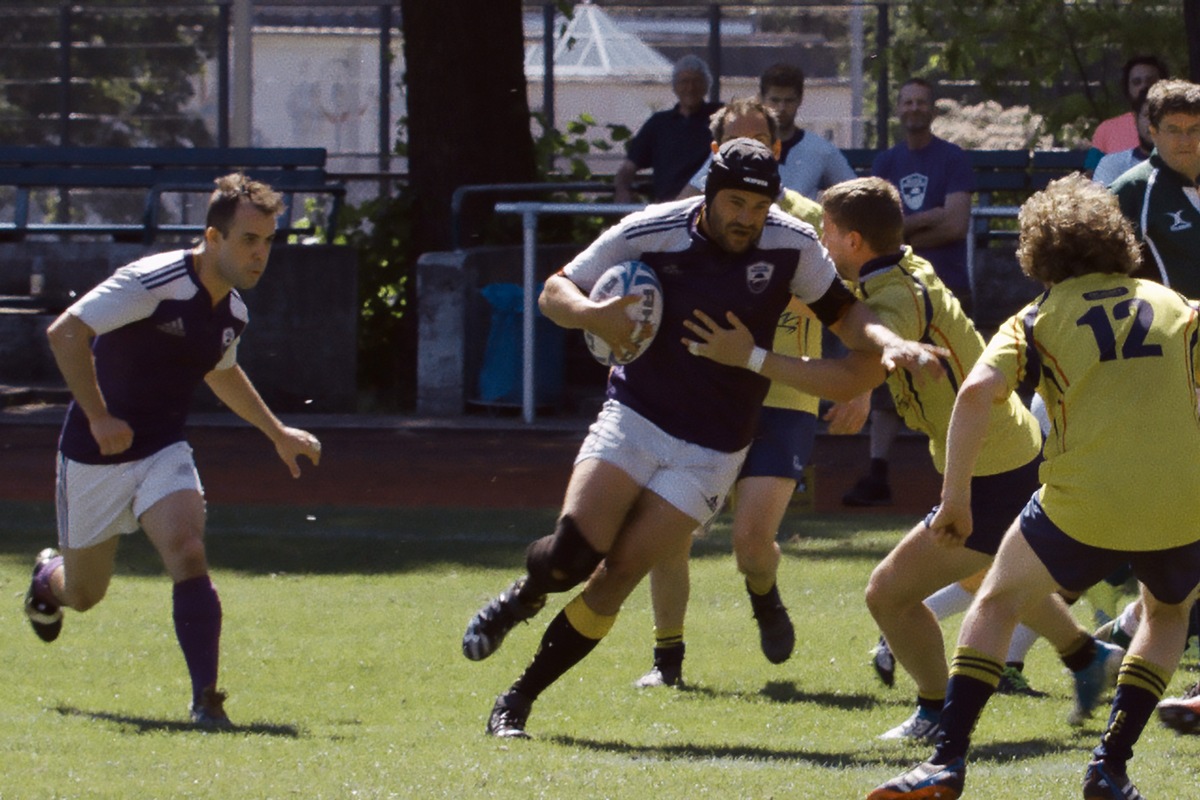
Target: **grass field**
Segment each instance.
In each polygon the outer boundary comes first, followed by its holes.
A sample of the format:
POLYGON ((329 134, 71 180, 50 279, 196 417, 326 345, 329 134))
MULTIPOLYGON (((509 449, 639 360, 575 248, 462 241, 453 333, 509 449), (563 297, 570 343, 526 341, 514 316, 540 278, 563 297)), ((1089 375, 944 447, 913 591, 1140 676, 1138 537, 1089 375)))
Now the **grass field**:
MULTIPOLYGON (((5 677, 0 684, 0 798, 629 798, 862 798, 873 786, 926 755, 926 749, 874 739, 909 714, 914 685, 904 676, 891 691, 878 684, 866 661, 875 633, 861 597, 866 576, 911 520, 876 516, 810 516, 791 519, 781 579, 785 599, 798 623, 798 651, 786 665, 772 667, 760 655, 748 605, 728 551, 728 529, 720 524, 696 547, 684 690, 635 690, 631 683, 649 667, 653 629, 645 587, 634 594, 608 640, 539 700, 529 721, 534 741, 500 742, 482 734, 490 704, 524 667, 561 598, 529 626, 520 626, 490 660, 475 664, 462 658, 459 639, 469 615, 517 574, 524 545, 551 525, 554 513, 216 507, 211 511, 210 556, 226 614, 221 678, 238 731, 205 735, 186 726, 187 678, 171 627, 170 587, 144 537, 127 538, 108 599, 87 615, 68 614, 63 636, 49 647, 36 640, 19 610, 33 553, 51 542, 52 510, 46 505, 0 503, 0 585, 9 601, 0 635, 5 677)), ((1078 732, 1065 724, 1070 684, 1046 644, 1036 645, 1026 669, 1034 685, 1052 692, 1046 699, 996 697, 976 731, 967 798, 1078 798, 1082 770, 1101 730, 1101 714, 1078 732)), ((1200 737, 1179 737, 1152 723, 1130 770, 1147 798, 1173 800, 1194 797, 1200 781, 1200 737)), ((1175 694, 1196 678, 1192 653, 1170 688, 1175 694)))

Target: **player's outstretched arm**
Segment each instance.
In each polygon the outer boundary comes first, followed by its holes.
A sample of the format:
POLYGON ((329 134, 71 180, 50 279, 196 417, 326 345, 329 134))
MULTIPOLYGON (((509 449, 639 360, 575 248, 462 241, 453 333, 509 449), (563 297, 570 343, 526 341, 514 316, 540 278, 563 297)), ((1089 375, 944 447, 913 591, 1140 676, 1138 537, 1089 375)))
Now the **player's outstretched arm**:
POLYGON ((851 350, 881 353, 880 359, 884 369, 889 372, 897 368, 907 369, 920 382, 927 379, 942 379, 945 375, 944 367, 939 359, 950 355, 944 348, 903 339, 884 325, 870 308, 860 301, 855 301, 839 320, 828 326, 851 350))
MULTIPOLYGON (((873 388, 884 380, 885 375, 875 354, 853 353, 843 359, 813 359, 790 357, 768 351, 758 371, 767 378, 792 386, 809 394, 838 401, 847 401, 873 388)), ((755 346, 751 333, 734 313, 726 312, 726 318, 731 327, 725 328, 697 309, 694 320, 685 320, 684 324, 692 337, 682 339, 690 352, 729 366, 753 368, 750 363, 755 346)))
POLYGON ((293 478, 298 478, 301 473, 298 458, 305 455, 315 466, 319 464, 321 449, 320 441, 313 435, 303 430, 286 426, 272 413, 240 367, 236 364, 229 368, 211 371, 204 379, 216 396, 235 413, 261 431, 273 442, 278 454, 288 468, 293 478))

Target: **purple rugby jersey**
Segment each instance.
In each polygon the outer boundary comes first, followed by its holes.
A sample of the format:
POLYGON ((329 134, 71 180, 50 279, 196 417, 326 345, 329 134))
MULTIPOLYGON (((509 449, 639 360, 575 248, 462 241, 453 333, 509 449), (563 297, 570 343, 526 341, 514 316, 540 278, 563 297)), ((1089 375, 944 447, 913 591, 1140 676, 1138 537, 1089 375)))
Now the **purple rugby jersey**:
POLYGON ((68 458, 86 464, 122 463, 141 459, 185 438, 184 427, 195 388, 212 369, 235 365, 237 342, 249 319, 244 301, 234 290, 214 307, 209 294, 199 281, 191 251, 182 250, 150 256, 118 270, 67 309, 97 333, 92 347, 98 382, 111 415, 128 422, 134 432, 131 448, 115 456, 103 456, 91 434, 86 416, 74 401, 70 404, 59 441, 60 452, 68 458))
POLYGON ((771 349, 778 319, 793 294, 808 304, 822 297, 837 278, 835 270, 812 228, 772 207, 758 244, 742 254, 730 254, 706 238, 697 227, 702 198, 698 197, 649 207, 627 217, 606 232, 562 270, 564 275, 587 293, 608 267, 626 260, 641 260, 654 269, 663 288, 664 312, 661 326, 650 348, 633 363, 611 369, 607 395, 638 412, 672 436, 719 451, 734 452, 750 444, 769 381, 745 369, 724 366, 689 353, 680 339, 688 334, 682 323, 698 309, 724 325, 726 311, 732 311, 750 329, 758 346, 771 349))

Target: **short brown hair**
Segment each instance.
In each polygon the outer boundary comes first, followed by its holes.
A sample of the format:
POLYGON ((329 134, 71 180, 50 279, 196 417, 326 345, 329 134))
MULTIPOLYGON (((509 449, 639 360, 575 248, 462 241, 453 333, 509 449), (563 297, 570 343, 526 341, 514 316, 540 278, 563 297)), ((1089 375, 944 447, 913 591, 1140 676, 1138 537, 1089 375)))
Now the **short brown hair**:
POLYGON ((862 177, 839 183, 827 189, 822 196, 822 207, 837 227, 846 231, 857 231, 871 249, 880 254, 888 254, 898 251, 903 244, 903 214, 899 193, 893 184, 879 177, 862 177))
POLYGON ((1021 206, 1018 217, 1020 229, 1017 256, 1022 270, 1032 278, 1046 284, 1054 284, 1075 276, 1094 273, 1132 274, 1139 264, 1139 246, 1131 224, 1121 212, 1116 196, 1079 172, 1051 182, 1046 188, 1034 194, 1021 206))
POLYGON ((723 143, 725 136, 725 128, 731 120, 759 114, 765 118, 772 144, 778 140, 778 123, 775 116, 758 98, 752 97, 734 99, 713 113, 710 118, 710 130, 714 142, 723 143))
POLYGON ((805 80, 805 73, 798 67, 784 63, 776 63, 767 68, 762 74, 759 81, 760 95, 765 95, 770 87, 776 86, 795 90, 799 99, 803 100, 805 80))
POLYGON ((1147 114, 1152 126, 1158 128, 1163 117, 1170 114, 1179 113, 1191 116, 1200 116, 1200 85, 1181 79, 1166 79, 1155 82, 1148 90, 1147 101, 1148 107, 1147 114))
POLYGON ((216 228, 223 235, 228 235, 230 227, 240 201, 244 198, 262 213, 277 216, 283 212, 284 206, 282 196, 267 184, 251 179, 239 172, 220 177, 215 180, 216 188, 210 197, 206 217, 206 227, 216 228))

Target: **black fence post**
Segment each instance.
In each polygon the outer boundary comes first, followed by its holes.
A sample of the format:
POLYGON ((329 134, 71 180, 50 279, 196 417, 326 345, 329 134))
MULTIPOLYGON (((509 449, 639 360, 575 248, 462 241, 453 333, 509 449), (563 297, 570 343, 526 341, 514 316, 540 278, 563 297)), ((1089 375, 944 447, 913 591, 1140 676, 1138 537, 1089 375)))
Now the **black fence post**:
MULTIPOLYGON (((379 64, 379 123, 378 141, 379 151, 378 168, 380 172, 389 172, 391 164, 392 141, 391 118, 391 67, 392 63, 391 48, 392 11, 391 4, 380 5, 379 64)), ((384 180, 380 182, 381 193, 388 181, 384 180)))
POLYGON ((710 7, 709 22, 708 61, 713 80, 709 95, 709 102, 719 102, 721 95, 720 86, 722 70, 721 65, 721 7, 714 2, 710 7))

